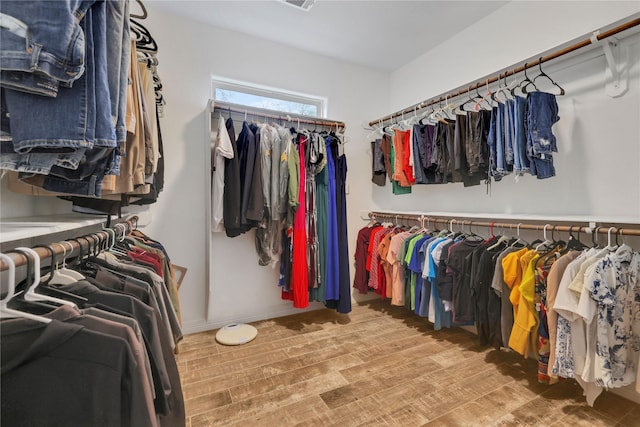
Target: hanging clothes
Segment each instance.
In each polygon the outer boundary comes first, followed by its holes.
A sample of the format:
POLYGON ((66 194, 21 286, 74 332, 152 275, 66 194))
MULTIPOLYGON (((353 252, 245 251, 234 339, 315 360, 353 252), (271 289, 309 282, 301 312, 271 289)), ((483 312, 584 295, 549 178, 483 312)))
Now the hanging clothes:
MULTIPOLYGON (((316 187, 315 191, 316 195, 316 207, 317 219, 316 226, 317 230, 318 252, 319 263, 318 286, 311 291, 311 298, 315 301, 326 303, 326 291, 328 253, 329 201, 329 177, 328 167, 324 166, 315 176, 316 187)), ((322 141, 323 145, 326 143, 322 141)))
POLYGON ((634 331, 640 328, 640 291, 638 287, 640 268, 640 253, 625 244, 618 247, 592 248, 579 251, 561 241, 526 247, 519 239, 514 242, 493 236, 483 240, 474 235, 444 235, 426 231, 403 230, 401 226, 390 229, 380 226, 365 226, 358 233, 357 260, 371 258, 364 272, 357 261, 357 280, 353 285, 362 286, 362 278, 369 274, 368 289, 375 290, 375 282, 380 283, 380 277, 372 280, 374 271, 386 273, 390 291, 382 294, 394 305, 400 305, 433 323, 435 330, 454 325, 475 324, 480 344, 500 348, 508 347, 525 357, 536 356, 537 364, 536 380, 543 384, 554 385, 561 378, 574 378, 583 389, 587 404, 592 405, 605 388, 616 388, 633 384, 640 389, 637 364, 639 349, 634 331), (422 283, 416 274, 421 269, 422 283))
POLYGON ((306 202, 305 200, 306 184, 305 150, 308 139, 305 135, 300 134, 298 137, 299 167, 299 191, 298 196, 299 206, 296 212, 293 227, 292 248, 292 268, 290 292, 283 291, 282 295, 284 299, 288 299, 293 300, 294 307, 299 308, 304 308, 309 305, 308 272, 308 266, 306 250, 307 237, 306 234, 306 202))
POLYGON ((224 206, 223 219, 225 228, 225 232, 228 237, 235 237, 242 233, 240 220, 241 208, 241 198, 240 175, 238 149, 237 148, 233 119, 230 116, 226 121, 225 125, 230 138, 233 151, 233 156, 225 159, 224 196, 224 206))
POLYGON ((213 156, 211 175, 212 201, 212 232, 220 232, 224 231, 223 219, 224 211, 223 205, 224 199, 225 159, 231 159, 234 155, 233 146, 224 120, 221 113, 218 120, 218 131, 212 156, 213 156))
POLYGON ((339 247, 339 238, 337 206, 337 193, 336 172, 334 156, 334 152, 331 147, 332 143, 328 138, 326 143, 328 180, 328 229, 327 240, 328 244, 327 257, 327 271, 325 283, 325 298, 328 304, 329 300, 339 301, 340 278, 339 265, 340 260, 339 247))
MULTIPOLYGON (((347 215, 346 194, 347 162, 346 155, 343 153, 337 157, 336 172, 336 181, 337 185, 336 192, 337 202, 336 200, 337 221, 338 235, 339 257, 338 261, 339 271, 339 301, 337 309, 339 313, 349 313, 351 310, 351 304, 349 260, 348 239, 347 215)), ((334 137, 333 145, 339 154, 341 142, 337 137, 334 137)))
POLYGON ((346 158, 342 149, 343 143, 336 134, 284 127, 277 124, 257 124, 244 121, 236 141, 233 121, 229 116, 223 129, 218 130, 222 139, 227 131, 233 150, 233 157, 225 158, 225 175, 222 225, 228 237, 237 237, 254 229, 255 246, 259 265, 275 267, 280 261, 278 281, 284 299, 294 301, 294 307, 305 308, 311 300, 321 302, 342 312, 351 311, 349 281, 346 200, 346 158), (300 278, 302 271, 306 272, 306 281, 300 278), (300 224, 300 214, 304 220, 300 224), (306 304, 300 301, 307 298, 306 304))
MULTIPOLYGON (((3 15, 22 22, 41 37, 57 41, 42 51, 60 62, 45 74, 39 66, 12 70, 13 77, 9 78, 3 73, 2 84, 2 122, 3 148, 0 157, 0 168, 9 170, 9 188, 13 191, 34 196, 55 196, 73 202, 72 209, 77 212, 118 214, 121 207, 131 204, 153 204, 163 188, 164 175, 163 149, 159 119, 165 102, 161 91, 162 85, 157 72, 157 45, 150 33, 140 22, 130 19, 128 1, 101 2, 91 1, 84 5, 80 20, 67 9, 53 6, 47 13, 56 12, 63 22, 72 22, 71 28, 76 28, 79 37, 66 37, 60 34, 60 29, 41 29, 43 18, 25 2, 10 2, 0 6, 3 15), (30 117, 35 115, 58 126, 37 129, 30 125, 30 117), (60 153, 60 141, 65 141, 66 153, 60 153), (88 116, 94 118, 77 123, 77 118, 88 116), (20 148, 25 144, 30 145, 28 149, 20 148), (22 83, 16 85, 16 76, 22 83)), ((10 55, 16 46, 9 42, 10 37, 3 37, 3 55, 10 55)))
POLYGON ((44 424, 53 419, 62 425, 95 424, 114 426, 185 426, 185 409, 178 369, 173 352, 177 343, 182 339, 178 305, 173 302, 171 292, 175 279, 168 256, 161 244, 136 231, 117 244, 118 252, 106 251, 88 258, 82 253, 79 262, 71 267, 85 279, 40 284, 37 291, 46 294, 54 292, 57 298, 72 302, 72 306, 42 304, 37 306, 22 300, 20 296, 12 298, 7 305, 19 307, 18 312, 38 309, 40 318, 51 320, 49 324, 13 315, 13 319, 3 319, 0 331, 2 335, 2 420, 9 424, 44 424), (148 252, 140 253, 142 247, 148 252))
POLYGON ((454 119, 440 117, 432 124, 416 124, 406 131, 399 125, 386 126, 381 139, 372 141, 372 181, 381 186, 385 181, 380 178, 385 170, 389 175, 393 194, 410 194, 412 185, 462 182, 465 187, 478 185, 482 182, 500 181, 509 174, 519 175, 530 174, 538 179, 547 179, 556 175, 552 154, 557 151, 557 142, 552 127, 559 119, 556 95, 533 90, 524 97, 515 95, 491 104, 485 103, 475 105, 477 110, 454 114, 454 119))

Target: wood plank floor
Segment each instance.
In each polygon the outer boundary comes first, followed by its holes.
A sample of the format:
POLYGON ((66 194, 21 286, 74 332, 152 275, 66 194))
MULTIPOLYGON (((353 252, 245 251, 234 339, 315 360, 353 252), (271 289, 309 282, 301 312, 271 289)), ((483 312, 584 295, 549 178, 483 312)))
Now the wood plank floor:
POLYGON ((354 305, 352 313, 343 316, 330 310, 315 311, 253 323, 260 332, 253 342, 233 348, 215 343, 216 330, 187 336, 181 344, 177 358, 183 384, 188 427, 217 426, 458 426, 640 426, 640 405, 606 392, 597 399, 593 408, 587 406, 579 386, 572 380, 550 386, 539 384, 536 377, 536 363, 509 352, 503 352, 479 346, 475 335, 458 328, 436 331, 427 322, 399 307, 392 307, 387 302, 371 301, 354 305))

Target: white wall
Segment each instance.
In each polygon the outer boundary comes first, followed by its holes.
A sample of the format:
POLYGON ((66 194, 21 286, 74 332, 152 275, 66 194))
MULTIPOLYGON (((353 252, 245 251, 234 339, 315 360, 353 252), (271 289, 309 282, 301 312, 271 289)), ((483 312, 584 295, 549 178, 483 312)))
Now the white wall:
POLYGON ((589 33, 640 11, 640 3, 632 1, 512 1, 430 51, 391 73, 390 111, 395 111, 479 79, 531 57, 589 33))
POLYGON ((205 258, 205 248, 209 238, 205 232, 205 189, 210 175, 203 158, 208 144, 205 133, 205 108, 211 92, 211 76, 216 75, 328 98, 328 117, 346 122, 350 140, 345 149, 348 160, 348 184, 351 191, 348 195, 350 242, 354 241, 361 221, 357 219, 359 210, 369 208, 371 195, 369 181, 369 158, 364 152, 366 132, 360 124, 388 110, 388 74, 312 54, 249 36, 169 15, 148 3, 149 17, 145 22, 159 45, 159 71, 164 87, 163 91, 167 104, 162 124, 166 168, 165 189, 156 205, 152 206, 153 220, 148 229, 150 234, 165 243, 175 263, 189 268, 180 292, 185 332, 208 329, 234 321, 250 321, 296 312, 290 301, 282 301, 277 283, 277 271, 258 265, 252 233, 232 239, 220 234, 213 235, 211 259, 205 258), (212 271, 211 319, 206 320, 206 263, 210 264, 212 271))
MULTIPOLYGON (((558 176, 547 180, 538 180, 529 176, 522 177, 517 183, 511 175, 491 186, 491 194, 487 196, 485 186, 464 188, 461 183, 441 186, 414 186, 412 195, 393 196, 389 188, 373 189, 376 209, 420 211, 479 212, 511 214, 570 215, 589 215, 601 218, 623 218, 640 222, 640 172, 637 166, 640 159, 640 45, 636 36, 633 42, 623 41, 631 50, 629 91, 623 96, 615 99, 607 96, 604 90, 604 57, 584 61, 584 57, 543 66, 545 70, 566 89, 568 95, 558 98, 560 120, 553 128, 558 140, 559 152, 554 159, 558 176)), ((391 74, 390 96, 391 112, 468 83, 512 65, 640 11, 640 2, 511 2, 441 45, 391 74)))

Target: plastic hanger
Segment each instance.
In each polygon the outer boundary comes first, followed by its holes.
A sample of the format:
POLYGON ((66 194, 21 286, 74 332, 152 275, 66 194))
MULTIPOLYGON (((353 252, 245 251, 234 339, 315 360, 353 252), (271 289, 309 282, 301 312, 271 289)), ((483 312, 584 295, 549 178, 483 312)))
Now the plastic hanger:
POLYGON ((51 297, 58 298, 75 304, 76 305, 82 305, 88 301, 87 298, 50 286, 51 285, 60 285, 71 284, 77 282, 74 279, 61 275, 56 276, 54 270, 57 265, 56 255, 55 252, 51 246, 35 246, 38 247, 42 247, 48 250, 51 261, 50 270, 48 275, 40 277, 40 284, 38 285, 39 295, 45 295, 51 297))
POLYGON ((612 230, 616 229, 614 228, 616 227, 610 227, 607 232, 607 245, 604 249, 608 250, 609 251, 614 251, 616 248, 617 250, 617 245, 612 245, 611 234, 612 230))
POLYGON ((498 88, 492 96, 492 100, 496 102, 505 102, 511 98, 511 93, 508 87, 506 82, 507 72, 504 72, 504 85, 501 85, 500 83, 502 79, 502 73, 498 80, 498 88), (500 99, 500 95, 503 95, 504 99, 500 99))
POLYGON ((7 289, 7 293, 4 298, 0 302, 0 318, 14 318, 16 317, 28 319, 44 323, 50 323, 52 319, 14 309, 8 307, 8 304, 15 295, 15 264, 12 258, 6 254, 0 253, 0 257, 8 266, 7 289))
POLYGON ((498 247, 504 243, 508 242, 510 239, 510 238, 506 236, 504 232, 502 234, 497 240, 494 244, 487 248, 486 249, 487 251, 492 250, 493 250, 498 247))
MULTIPOLYGON (((614 251, 619 248, 616 246, 612 245, 611 238, 611 231, 616 228, 611 226, 608 230, 607 235, 607 246, 606 246, 598 251, 595 256, 600 257, 614 251)), ((599 226, 596 230, 596 234, 599 228, 599 226)))
POLYGON ((453 113, 456 107, 456 105, 451 102, 450 103, 449 94, 445 95, 445 104, 441 109, 441 117, 446 120, 446 119, 451 120, 455 119, 455 114, 453 113))
POLYGON ((66 305, 77 308, 75 304, 65 300, 36 292, 36 289, 40 283, 40 259, 38 254, 33 249, 26 247, 21 247, 14 249, 18 252, 20 252, 29 258, 33 260, 34 271, 32 283, 28 287, 26 292, 24 293, 23 298, 27 301, 43 301, 56 303, 62 305, 66 305))
POLYGON ((479 100, 475 103, 474 108, 475 111, 479 111, 482 109, 482 105, 483 101, 485 103, 488 110, 492 110, 492 105, 487 100, 492 98, 492 93, 489 86, 488 80, 487 78, 486 85, 487 93, 483 96, 481 96, 479 100))
POLYGON ((570 226, 569 234, 569 238, 565 247, 562 253, 566 253, 570 250, 575 250, 579 251, 583 250, 587 247, 579 240, 581 227, 578 227, 578 237, 576 238, 573 234, 573 226, 570 226))
POLYGON ((74 258, 72 266, 79 267, 83 262, 90 252, 91 248, 91 244, 87 236, 81 236, 74 239, 70 239, 77 243, 79 247, 79 254, 74 258), (81 241, 83 239, 86 244, 86 249, 81 241))
POLYGON ((599 247, 598 236, 598 232, 601 227, 596 227, 595 230, 593 230, 592 238, 593 248, 597 248, 599 247))
POLYGON ((475 239, 486 240, 488 237, 485 238, 482 234, 475 233, 472 228, 473 222, 472 220, 468 221, 469 232, 469 236, 475 239))
MULTIPOLYGON (((40 278, 44 285, 65 285, 74 283, 78 280, 64 274, 60 273, 57 267, 57 258, 54 249, 50 246, 40 246, 46 248, 49 252, 51 260, 50 269, 47 275, 40 278)), ((66 249, 63 248, 66 254, 66 249)))
MULTIPOLYGON (((535 86, 535 82, 538 78, 542 77, 546 78, 556 87, 560 90, 560 93, 556 94, 556 96, 562 96, 565 94, 565 90, 559 85, 549 76, 545 73, 544 72, 541 67, 542 57, 540 57, 538 62, 539 70, 540 74, 535 77, 531 83, 534 87, 536 90, 540 90, 535 86)), ((522 87, 522 91, 525 95, 527 93, 527 86, 522 87)))
POLYGON ((63 241, 59 243, 53 243, 59 245, 63 248, 64 253, 63 251, 62 267, 58 269, 59 273, 72 278, 76 280, 83 280, 86 278, 82 274, 74 270, 66 268, 66 260, 67 254, 65 244, 69 244, 69 254, 71 254, 73 250, 73 245, 68 241, 63 241))
POLYGON ((405 131, 409 130, 411 127, 411 125, 409 123, 409 119, 405 119, 404 116, 404 111, 402 111, 401 114, 401 120, 398 124, 400 130, 405 131))
POLYGON ((521 238, 520 233, 520 227, 522 224, 523 223, 518 223, 516 227, 516 240, 511 243, 510 246, 511 247, 516 247, 516 245, 521 244, 527 246, 528 244, 526 241, 521 238))
POLYGON ((547 227, 553 227, 549 224, 545 224, 543 230, 543 240, 541 243, 536 246, 535 251, 540 252, 544 247, 549 245, 553 243, 552 241, 547 238, 547 227))
POLYGON ((467 99, 458 106, 457 111, 461 114, 465 114, 469 111, 466 107, 471 104, 475 102, 470 93, 471 87, 467 87, 467 99))

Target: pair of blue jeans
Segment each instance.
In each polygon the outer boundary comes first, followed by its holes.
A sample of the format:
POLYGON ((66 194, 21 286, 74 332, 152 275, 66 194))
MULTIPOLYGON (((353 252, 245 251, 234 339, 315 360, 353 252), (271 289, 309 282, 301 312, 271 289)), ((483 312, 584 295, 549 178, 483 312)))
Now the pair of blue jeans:
POLYGON ((527 97, 526 116, 527 155, 530 161, 531 169, 532 174, 536 175, 538 179, 543 179, 555 176, 555 170, 551 153, 557 152, 556 138, 552 131, 552 125, 559 121, 558 110, 558 106, 554 95, 549 93, 536 91, 529 93, 527 97))
POLYGON ((527 140, 525 124, 526 118, 526 99, 522 97, 516 96, 514 100, 508 102, 512 109, 514 134, 513 146, 514 164, 514 170, 517 174, 530 173, 530 162, 527 156, 527 140))

